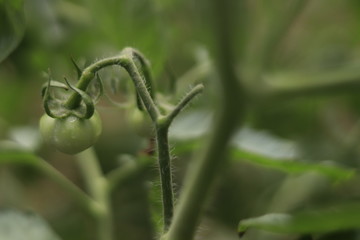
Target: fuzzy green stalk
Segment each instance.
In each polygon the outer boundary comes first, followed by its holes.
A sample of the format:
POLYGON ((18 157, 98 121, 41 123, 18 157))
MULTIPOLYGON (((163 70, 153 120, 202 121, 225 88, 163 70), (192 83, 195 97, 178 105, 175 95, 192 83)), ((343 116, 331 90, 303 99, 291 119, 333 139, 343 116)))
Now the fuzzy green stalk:
MULTIPOLYGON (((155 121, 160 113, 155 104, 147 87, 146 81, 140 73, 134 61, 134 56, 132 52, 127 47, 126 51, 118 56, 103 59, 96 62, 84 69, 76 86, 79 89, 86 91, 88 86, 95 76, 98 71, 108 66, 118 65, 126 69, 128 72, 135 85, 137 93, 140 95, 142 101, 150 115, 153 121, 155 121)), ((80 95, 74 92, 69 98, 65 104, 66 108, 72 109, 78 107, 81 101, 80 95)))
POLYGON ((165 232, 170 225, 173 215, 174 202, 172 176, 171 162, 171 158, 169 149, 168 134, 168 125, 160 124, 156 124, 156 134, 158 157, 158 161, 160 173, 160 178, 162 195, 163 213, 163 219, 164 223, 163 228, 165 232))
POLYGON ((166 232, 170 226, 173 216, 174 202, 172 178, 171 158, 169 149, 168 132, 170 126, 172 122, 175 118, 189 103, 193 98, 203 91, 204 86, 202 84, 198 84, 188 93, 186 95, 168 115, 164 117, 158 119, 155 127, 156 129, 156 134, 159 164, 161 185, 162 187, 162 197, 163 203, 164 231, 166 232))
MULTIPOLYGON (((156 132, 158 155, 158 160, 160 172, 163 206, 164 230, 167 230, 171 222, 173 215, 174 202, 173 191, 173 186, 171 174, 171 159, 169 150, 168 133, 169 126, 173 120, 188 104, 193 98, 203 90, 203 86, 201 84, 194 87, 174 109, 166 116, 162 115, 153 99, 152 88, 149 77, 150 73, 147 60, 136 50, 129 48, 125 48, 119 56, 112 57, 103 59, 98 61, 84 69, 76 86, 78 88, 85 91, 91 81, 99 70, 107 66, 118 65, 126 69, 132 80, 136 88, 136 92, 139 96, 143 105, 146 109, 152 120, 155 126, 156 132), (135 60, 140 61, 140 67, 136 64, 135 60)), ((77 93, 73 93, 65 104, 66 107, 70 109, 76 108, 81 103, 81 98, 77 93)), ((95 192, 96 199, 106 203, 106 199, 101 200, 100 195, 95 192)), ((86 165, 82 167, 85 173, 88 171, 86 165)), ((101 220, 98 224, 104 224, 101 220)), ((96 163, 92 163, 93 167, 96 163)), ((90 182, 88 186, 92 186, 90 182)))

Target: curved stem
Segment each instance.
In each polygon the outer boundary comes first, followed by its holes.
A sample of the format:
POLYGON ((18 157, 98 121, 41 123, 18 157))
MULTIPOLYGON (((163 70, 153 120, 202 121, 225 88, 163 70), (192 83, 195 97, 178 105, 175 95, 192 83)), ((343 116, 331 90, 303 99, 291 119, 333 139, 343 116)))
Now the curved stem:
POLYGON ((141 69, 142 74, 143 73, 147 88, 149 91, 151 97, 154 98, 154 93, 153 82, 151 73, 150 68, 150 63, 145 57, 142 53, 137 50, 133 48, 127 47, 121 52, 126 53, 128 53, 127 52, 133 55, 134 58, 139 61, 141 69))
MULTIPOLYGON (((121 55, 113 57, 103 59, 98 61, 84 69, 80 78, 76 86, 79 89, 85 91, 90 83, 94 77, 97 71, 108 66, 118 65, 126 69, 134 83, 138 94, 139 94, 143 102, 153 121, 155 122, 160 113, 158 109, 155 104, 146 84, 147 82, 149 86, 149 79, 145 79, 141 74, 139 70, 134 61, 134 51, 136 56, 140 59, 144 59, 136 52, 129 48, 127 48, 121 55)), ((70 109, 76 108, 80 104, 81 98, 77 92, 70 96, 64 106, 70 109)), ((144 61, 143 68, 146 69, 146 65, 144 61)), ((147 75, 150 75, 147 69, 147 75)))
POLYGON ((108 189, 108 181, 104 176, 99 165, 98 160, 92 147, 76 155, 77 161, 80 169, 82 173, 86 184, 89 191, 91 195, 100 205, 102 211, 96 215, 96 219, 98 223, 98 234, 99 240, 113 240, 113 219, 111 207, 111 202, 108 189))
POLYGON ((170 113, 170 114, 166 116, 166 119, 168 123, 169 126, 171 123, 175 118, 189 103, 193 98, 203 91, 204 87, 203 84, 199 84, 194 87, 194 88, 190 90, 190 92, 185 95, 185 96, 170 113))
POLYGON ((150 94, 145 84, 145 82, 138 69, 134 62, 134 61, 131 60, 127 62, 127 63, 124 67, 128 72, 132 79, 136 87, 137 91, 140 96, 142 101, 150 116, 153 122, 155 123, 160 115, 161 115, 150 94))

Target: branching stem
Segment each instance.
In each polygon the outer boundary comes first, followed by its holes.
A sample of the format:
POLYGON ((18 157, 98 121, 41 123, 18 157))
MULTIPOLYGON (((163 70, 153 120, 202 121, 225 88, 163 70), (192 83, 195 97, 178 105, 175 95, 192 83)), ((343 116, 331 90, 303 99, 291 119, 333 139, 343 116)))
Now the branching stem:
MULTIPOLYGON (((144 79, 143 75, 139 71, 139 70, 134 61, 134 59, 138 54, 134 56, 133 52, 127 48, 124 52, 118 56, 103 59, 98 61, 84 69, 80 78, 76 86, 79 89, 85 91, 90 83, 93 79, 98 71, 108 66, 118 65, 126 69, 133 81, 135 85, 137 92, 140 96, 143 102, 153 121, 155 122, 157 118, 160 114, 158 108, 157 108, 149 91, 147 87, 152 85, 146 83, 149 82, 149 79, 144 79)), ((70 109, 76 108, 81 102, 81 97, 77 93, 73 93, 65 104, 66 107, 70 109)), ((143 66, 145 63, 143 59, 143 66)))
MULTIPOLYGON (((151 84, 151 76, 148 62, 140 52, 131 48, 125 48, 119 56, 102 59, 89 66, 83 70, 76 87, 86 92, 88 86, 99 70, 108 66, 118 65, 126 69, 132 80, 136 88, 136 92, 142 101, 139 103, 145 107, 155 126, 156 130, 157 147, 158 151, 158 163, 159 163, 162 192, 164 224, 164 230, 167 230, 172 220, 174 208, 173 186, 171 172, 171 158, 169 150, 168 131, 171 123, 174 119, 189 102, 198 94, 203 90, 203 86, 200 84, 193 88, 184 98, 168 115, 164 116, 160 113, 159 109, 154 100, 153 92, 153 88, 151 84)), ((79 154, 79 163, 85 178, 90 191, 93 197, 104 204, 105 212, 109 210, 109 206, 108 195, 103 192, 97 184, 110 183, 107 181, 111 179, 110 186, 104 186, 111 189, 116 185, 116 181, 122 178, 122 174, 127 173, 119 170, 109 179, 104 179, 99 170, 95 160, 87 160, 93 159, 91 151, 86 151, 83 153, 79 154), (97 181, 97 183, 92 182, 97 181)), ((80 94, 74 93, 65 104, 65 107, 72 109, 78 107, 81 101, 80 94)))
POLYGON ((202 92, 203 88, 203 84, 199 84, 192 89, 178 104, 169 114, 164 117, 158 119, 155 127, 156 129, 156 137, 157 141, 158 157, 160 173, 160 177, 162 189, 163 212, 164 222, 164 231, 167 231, 171 223, 173 217, 174 207, 173 185, 172 180, 171 158, 169 149, 168 132, 170 126, 175 117, 182 111, 195 96, 202 92))
POLYGON ((191 90, 178 104, 170 113, 167 117, 166 120, 168 121, 168 125, 172 124, 171 123, 175 118, 188 104, 193 98, 203 91, 204 87, 203 84, 199 84, 192 88, 191 90))

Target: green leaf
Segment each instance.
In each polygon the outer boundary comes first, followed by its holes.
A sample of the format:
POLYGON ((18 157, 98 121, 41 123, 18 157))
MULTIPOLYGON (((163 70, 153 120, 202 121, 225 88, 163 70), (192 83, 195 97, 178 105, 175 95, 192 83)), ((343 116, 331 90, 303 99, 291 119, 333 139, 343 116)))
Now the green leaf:
POLYGON ((259 217, 251 218, 240 221, 238 228, 240 235, 250 228, 254 228, 279 233, 322 233, 341 230, 346 230, 360 227, 360 204, 348 204, 344 205, 334 206, 330 208, 326 209, 307 211, 297 213, 292 215, 283 213, 273 213, 264 215, 259 217))
POLYGON ((37 215, 33 213, 25 212, 18 211, 18 210, 5 209, 0 211, 0 239, 13 240, 25 239, 30 240, 60 240, 60 239, 43 219, 37 215))
POLYGON ((235 160, 248 161, 263 167, 275 169, 289 173, 295 174, 307 172, 315 172, 326 176, 335 180, 346 180, 350 178, 354 175, 355 171, 351 169, 346 169, 335 165, 332 162, 328 161, 321 163, 316 163, 305 161, 302 158, 299 152, 298 147, 295 142, 277 137, 266 132, 248 128, 243 128, 235 135, 232 142, 233 150, 232 154, 235 160))
POLYGON ((24 17, 23 4, 22 0, 4 0, 0 2, 0 62, 4 60, 18 45, 23 36, 25 28, 25 21, 24 17))
POLYGON ((264 167, 271 168, 283 171, 289 173, 301 173, 310 171, 325 175, 335 180, 346 180, 350 178, 355 175, 355 170, 345 169, 340 167, 327 164, 316 163, 312 163, 301 161, 295 159, 283 158, 274 158, 255 153, 250 152, 238 149, 234 149, 233 154, 234 158, 238 160, 243 160, 260 165, 264 167))
POLYGON ((212 119, 212 113, 207 111, 190 111, 192 112, 187 112, 178 116, 173 122, 170 128, 169 137, 175 140, 190 141, 188 140, 196 139, 204 135, 209 131, 212 119))
POLYGON ((41 143, 41 139, 40 134, 37 128, 28 126, 21 126, 19 127, 14 127, 10 129, 9 134, 10 139, 17 143, 25 149, 32 152, 36 151, 40 147, 41 143))

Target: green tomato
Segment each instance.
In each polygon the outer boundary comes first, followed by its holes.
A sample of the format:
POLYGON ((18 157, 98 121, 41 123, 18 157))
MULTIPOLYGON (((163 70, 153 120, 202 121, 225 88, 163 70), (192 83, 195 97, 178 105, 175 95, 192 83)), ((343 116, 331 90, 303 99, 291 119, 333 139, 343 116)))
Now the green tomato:
POLYGON ((60 151, 69 154, 75 154, 80 152, 90 147, 95 143, 101 132, 102 128, 101 124, 101 120, 98 113, 95 111, 94 115, 89 119, 82 119, 72 115, 66 116, 68 117, 58 119, 52 118, 46 114, 43 115, 40 120, 40 132, 43 137, 44 141, 48 143, 53 146, 60 151))

